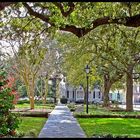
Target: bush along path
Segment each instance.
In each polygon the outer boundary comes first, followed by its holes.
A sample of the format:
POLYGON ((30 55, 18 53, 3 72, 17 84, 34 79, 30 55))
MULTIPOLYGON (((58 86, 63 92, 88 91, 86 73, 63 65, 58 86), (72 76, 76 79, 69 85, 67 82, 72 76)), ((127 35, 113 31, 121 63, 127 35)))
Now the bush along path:
POLYGON ((8 74, 1 68, 0 73, 0 136, 1 138, 6 137, 11 137, 15 135, 16 135, 16 133, 15 129, 19 127, 18 126, 19 122, 18 115, 10 112, 10 109, 13 109, 15 104, 16 104, 17 100, 17 94, 13 87, 14 79, 14 78, 10 76, 8 78, 8 74))

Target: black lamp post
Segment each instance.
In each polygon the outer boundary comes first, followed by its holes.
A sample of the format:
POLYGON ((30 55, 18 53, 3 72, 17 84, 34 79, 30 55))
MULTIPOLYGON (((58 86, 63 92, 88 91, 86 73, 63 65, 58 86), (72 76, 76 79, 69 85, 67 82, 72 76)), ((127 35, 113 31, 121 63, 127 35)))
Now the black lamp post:
POLYGON ((89 76, 88 75, 90 71, 90 68, 87 64, 85 68, 86 74, 87 83, 87 87, 86 100, 86 112, 88 115, 88 80, 89 76))
POLYGON ((117 100, 119 103, 120 98, 120 94, 118 90, 117 96, 117 100))

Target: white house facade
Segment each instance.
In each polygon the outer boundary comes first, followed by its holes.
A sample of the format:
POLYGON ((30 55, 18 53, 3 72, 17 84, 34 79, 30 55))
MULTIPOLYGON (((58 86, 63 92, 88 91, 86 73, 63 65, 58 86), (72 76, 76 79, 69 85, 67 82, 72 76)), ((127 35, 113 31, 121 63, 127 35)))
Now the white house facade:
MULTIPOLYGON (((64 97, 68 99, 69 102, 83 103, 84 102, 84 98, 85 94, 84 90, 82 86, 76 87, 71 86, 68 84, 67 84, 62 80, 60 83, 59 87, 60 98, 64 97)), ((97 84, 91 91, 89 88, 88 101, 92 103, 94 102, 95 103, 101 103, 103 100, 103 95, 101 91, 99 86, 97 84)), ((118 90, 120 91, 116 91, 112 92, 112 90, 109 94, 109 100, 112 101, 114 100, 124 104, 126 103, 126 91, 124 90, 118 90)), ((140 104, 140 83, 135 83, 133 87, 133 104, 140 104)))
POLYGON ((140 104, 140 82, 135 82, 133 88, 133 100, 134 104, 140 104))
MULTIPOLYGON (((60 83, 59 88, 60 98, 64 97, 68 99, 69 102, 75 102, 79 103, 77 102, 81 103, 84 102, 85 91, 84 90, 82 86, 77 87, 73 87, 68 84, 67 84, 62 80, 60 83)), ((89 102, 101 102, 102 100, 102 94, 99 87, 97 85, 93 90, 89 90, 88 99, 89 102)))

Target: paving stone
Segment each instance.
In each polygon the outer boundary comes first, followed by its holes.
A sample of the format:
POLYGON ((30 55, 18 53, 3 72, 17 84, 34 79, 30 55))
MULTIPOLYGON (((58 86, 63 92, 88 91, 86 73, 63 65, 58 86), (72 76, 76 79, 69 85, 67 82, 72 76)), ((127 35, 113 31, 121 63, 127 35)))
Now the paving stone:
POLYGON ((63 104, 58 104, 50 114, 49 117, 41 131, 38 137, 39 138, 86 138, 86 136, 84 132, 77 121, 76 118, 75 119, 67 106, 63 104))

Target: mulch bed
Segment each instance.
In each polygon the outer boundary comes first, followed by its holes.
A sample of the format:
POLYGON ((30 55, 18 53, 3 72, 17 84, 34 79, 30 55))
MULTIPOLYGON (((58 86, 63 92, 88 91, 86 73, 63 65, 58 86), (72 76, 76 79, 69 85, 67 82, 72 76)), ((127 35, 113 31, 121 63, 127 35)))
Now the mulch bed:
POLYGON ((13 113, 17 113, 21 115, 21 116, 28 117, 43 117, 48 118, 49 112, 50 114, 52 110, 50 109, 29 109, 25 108, 27 109, 14 109, 10 111, 13 113))

